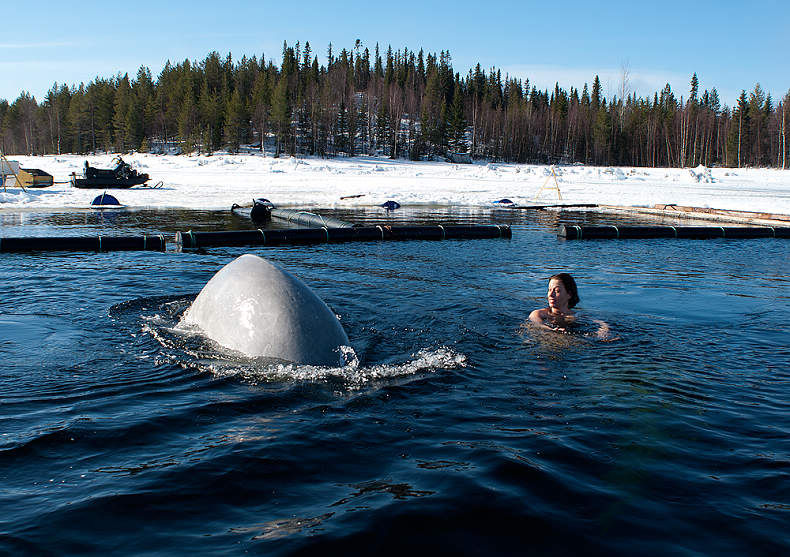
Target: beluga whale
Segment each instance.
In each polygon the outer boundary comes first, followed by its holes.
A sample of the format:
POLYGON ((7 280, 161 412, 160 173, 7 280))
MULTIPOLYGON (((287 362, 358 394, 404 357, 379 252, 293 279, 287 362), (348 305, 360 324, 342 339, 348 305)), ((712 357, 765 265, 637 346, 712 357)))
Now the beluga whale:
POLYGON ((337 317, 321 298, 303 282, 282 268, 256 255, 245 254, 225 265, 207 282, 181 319, 179 326, 196 327, 206 336, 223 346, 252 357, 267 357, 300 364, 331 366, 343 366, 344 360, 340 347, 349 346, 349 340, 337 317))

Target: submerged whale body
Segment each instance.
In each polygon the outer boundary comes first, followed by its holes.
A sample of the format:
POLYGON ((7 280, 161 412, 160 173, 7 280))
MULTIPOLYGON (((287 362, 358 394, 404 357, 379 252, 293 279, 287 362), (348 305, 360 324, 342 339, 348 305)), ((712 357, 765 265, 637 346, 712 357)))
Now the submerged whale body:
POLYGON ((301 364, 336 366, 344 364, 338 347, 350 344, 347 336, 336 316, 322 300, 304 283, 283 269, 258 256, 244 254, 220 269, 205 285, 183 317, 181 324, 198 326, 205 335, 223 346, 251 356, 271 357, 301 364))

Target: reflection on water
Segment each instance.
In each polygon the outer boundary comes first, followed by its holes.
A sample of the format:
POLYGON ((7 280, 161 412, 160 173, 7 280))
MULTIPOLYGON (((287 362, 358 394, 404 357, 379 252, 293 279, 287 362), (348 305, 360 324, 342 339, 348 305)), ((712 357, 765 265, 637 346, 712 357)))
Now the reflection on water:
MULTIPOLYGON (((231 230, 247 230, 262 227, 261 223, 255 223, 248 218, 226 211, 183 210, 175 209, 122 209, 87 209, 63 211, 0 211, 0 221, 4 236, 36 236, 55 235, 52 230, 57 230, 59 235, 104 234, 163 234, 173 237, 176 232, 191 230, 197 232, 231 230)), ((315 208, 310 211, 363 225, 391 224, 395 225, 440 223, 449 224, 469 224, 494 223, 535 227, 555 232, 560 223, 585 225, 618 222, 622 224, 638 224, 644 222, 644 216, 616 216, 591 210, 527 209, 482 209, 475 207, 407 207, 392 211, 377 208, 333 209, 315 208)), ((285 221, 274 219, 263 228, 286 228, 294 226, 285 221)), ((676 224, 680 221, 672 220, 669 224, 676 224)))

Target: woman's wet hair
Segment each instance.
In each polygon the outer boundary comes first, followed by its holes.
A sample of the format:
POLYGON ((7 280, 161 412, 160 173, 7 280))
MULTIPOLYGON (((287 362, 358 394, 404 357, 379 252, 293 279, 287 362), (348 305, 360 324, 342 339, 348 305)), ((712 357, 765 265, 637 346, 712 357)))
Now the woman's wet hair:
POLYGON ((549 281, 556 279, 562 282, 566 290, 571 295, 567 307, 572 308, 577 305, 580 300, 579 298, 577 286, 573 277, 567 273, 559 273, 550 277, 549 281))

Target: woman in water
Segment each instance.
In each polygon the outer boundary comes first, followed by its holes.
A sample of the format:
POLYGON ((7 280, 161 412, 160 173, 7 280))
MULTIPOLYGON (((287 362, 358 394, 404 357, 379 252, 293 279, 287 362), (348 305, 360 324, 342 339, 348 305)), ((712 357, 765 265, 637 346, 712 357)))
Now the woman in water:
MULTIPOLYGON (((576 314, 570 309, 575 307, 579 301, 578 289, 575 281, 569 273, 560 273, 550 277, 547 295, 548 307, 532 311, 528 319, 536 326, 542 329, 563 333, 568 333, 569 329, 577 326, 576 314)), ((601 339, 607 339, 609 335, 609 326, 601 320, 592 320, 599 327, 595 335, 601 339)))

